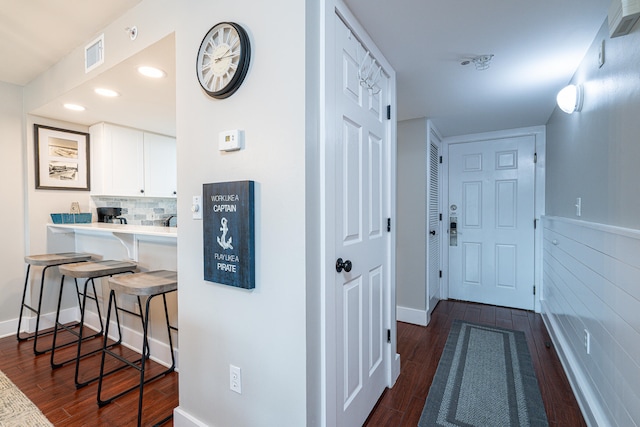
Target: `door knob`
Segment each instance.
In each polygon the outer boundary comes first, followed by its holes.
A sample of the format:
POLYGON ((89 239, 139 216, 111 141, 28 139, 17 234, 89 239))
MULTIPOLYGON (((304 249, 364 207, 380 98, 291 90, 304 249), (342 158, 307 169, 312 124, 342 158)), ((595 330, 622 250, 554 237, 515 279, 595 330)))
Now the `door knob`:
POLYGON ((431 230, 430 233, 431 235, 435 236, 436 235, 436 231, 435 230, 431 230))
POLYGON ((345 273, 346 272, 350 272, 352 268, 352 262, 349 260, 343 261, 343 259, 342 258, 338 258, 336 262, 336 271, 340 274, 344 268, 345 273))

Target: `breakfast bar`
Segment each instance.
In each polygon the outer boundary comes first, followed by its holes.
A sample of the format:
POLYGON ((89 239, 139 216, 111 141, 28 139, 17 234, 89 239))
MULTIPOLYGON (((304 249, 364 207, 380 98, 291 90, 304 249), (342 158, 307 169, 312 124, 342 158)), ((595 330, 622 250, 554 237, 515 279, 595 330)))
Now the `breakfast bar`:
MULTIPOLYGON (((177 227, 148 226, 95 222, 77 224, 47 224, 47 242, 49 251, 72 251, 92 254, 95 259, 108 259, 136 262, 139 272, 146 272, 156 270, 164 270, 177 271, 177 227)), ((149 342, 152 352, 160 363, 170 366, 173 359, 166 333, 156 336, 150 333, 149 342)), ((142 350, 143 344, 143 332, 140 323, 128 318, 123 324, 123 343, 134 348, 142 350)), ((110 290, 108 278, 96 279, 97 294, 103 313, 106 313, 106 306, 109 299, 110 290)), ((86 326, 100 331, 99 311, 89 304, 84 320, 86 326)), ((177 325, 177 294, 167 295, 168 314, 172 325, 177 325)), ((136 298, 126 295, 118 295, 118 306, 134 311, 138 309, 136 298)), ((151 331, 160 331, 166 319, 159 315, 151 315, 151 331)), ((65 290, 65 309, 73 311, 76 304, 70 288, 65 290)))

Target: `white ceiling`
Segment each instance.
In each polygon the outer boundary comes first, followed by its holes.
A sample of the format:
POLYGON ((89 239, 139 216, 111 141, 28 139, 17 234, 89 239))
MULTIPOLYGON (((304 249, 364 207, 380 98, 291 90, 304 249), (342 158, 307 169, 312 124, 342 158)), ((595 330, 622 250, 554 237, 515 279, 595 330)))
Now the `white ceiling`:
MULTIPOLYGON (((570 79, 606 17, 609 0, 402 0, 344 0, 397 72, 398 119, 430 117, 445 136, 545 124, 555 106, 555 95, 570 79), (483 54, 495 54, 489 70, 476 71, 472 65, 459 65, 464 59, 483 54)), ((175 135, 175 50, 173 37, 169 37, 111 70, 49 104, 29 113, 88 125, 100 121, 108 121, 175 135), (131 67, 144 59, 157 61, 170 68, 162 86, 149 86, 131 72, 131 67), (95 97, 91 92, 97 84, 110 86, 123 95, 115 100, 95 97), (73 99, 86 105, 87 111, 73 115, 63 111, 60 105, 73 99)), ((0 0, 0 56, 7 59, 0 64, 0 81, 25 85, 75 48, 89 42, 109 23, 141 0, 0 0)))

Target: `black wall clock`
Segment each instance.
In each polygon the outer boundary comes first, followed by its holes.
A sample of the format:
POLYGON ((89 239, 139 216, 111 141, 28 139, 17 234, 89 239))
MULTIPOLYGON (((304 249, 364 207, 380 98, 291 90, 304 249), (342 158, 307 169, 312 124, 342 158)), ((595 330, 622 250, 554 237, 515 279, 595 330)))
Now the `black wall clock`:
POLYGON ((212 27, 205 36, 198 50, 196 70, 199 83, 208 95, 217 99, 223 99, 232 95, 241 85, 248 71, 251 55, 249 38, 245 30, 238 24, 231 22, 221 22, 212 27))

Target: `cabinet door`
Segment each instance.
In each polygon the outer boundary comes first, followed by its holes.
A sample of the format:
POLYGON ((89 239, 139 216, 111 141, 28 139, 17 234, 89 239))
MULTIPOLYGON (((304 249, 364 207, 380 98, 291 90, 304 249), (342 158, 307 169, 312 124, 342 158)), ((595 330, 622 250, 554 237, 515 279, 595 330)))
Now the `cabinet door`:
POLYGON ((152 197, 176 197, 177 183, 177 176, 176 143, 176 138, 144 132, 144 168, 145 196, 152 197))
POLYGON ((105 173, 111 173, 111 189, 110 193, 114 195, 131 196, 141 196, 145 195, 143 159, 143 132, 139 130, 114 126, 110 126, 111 136, 110 140, 111 144, 111 153, 110 166, 105 173))

